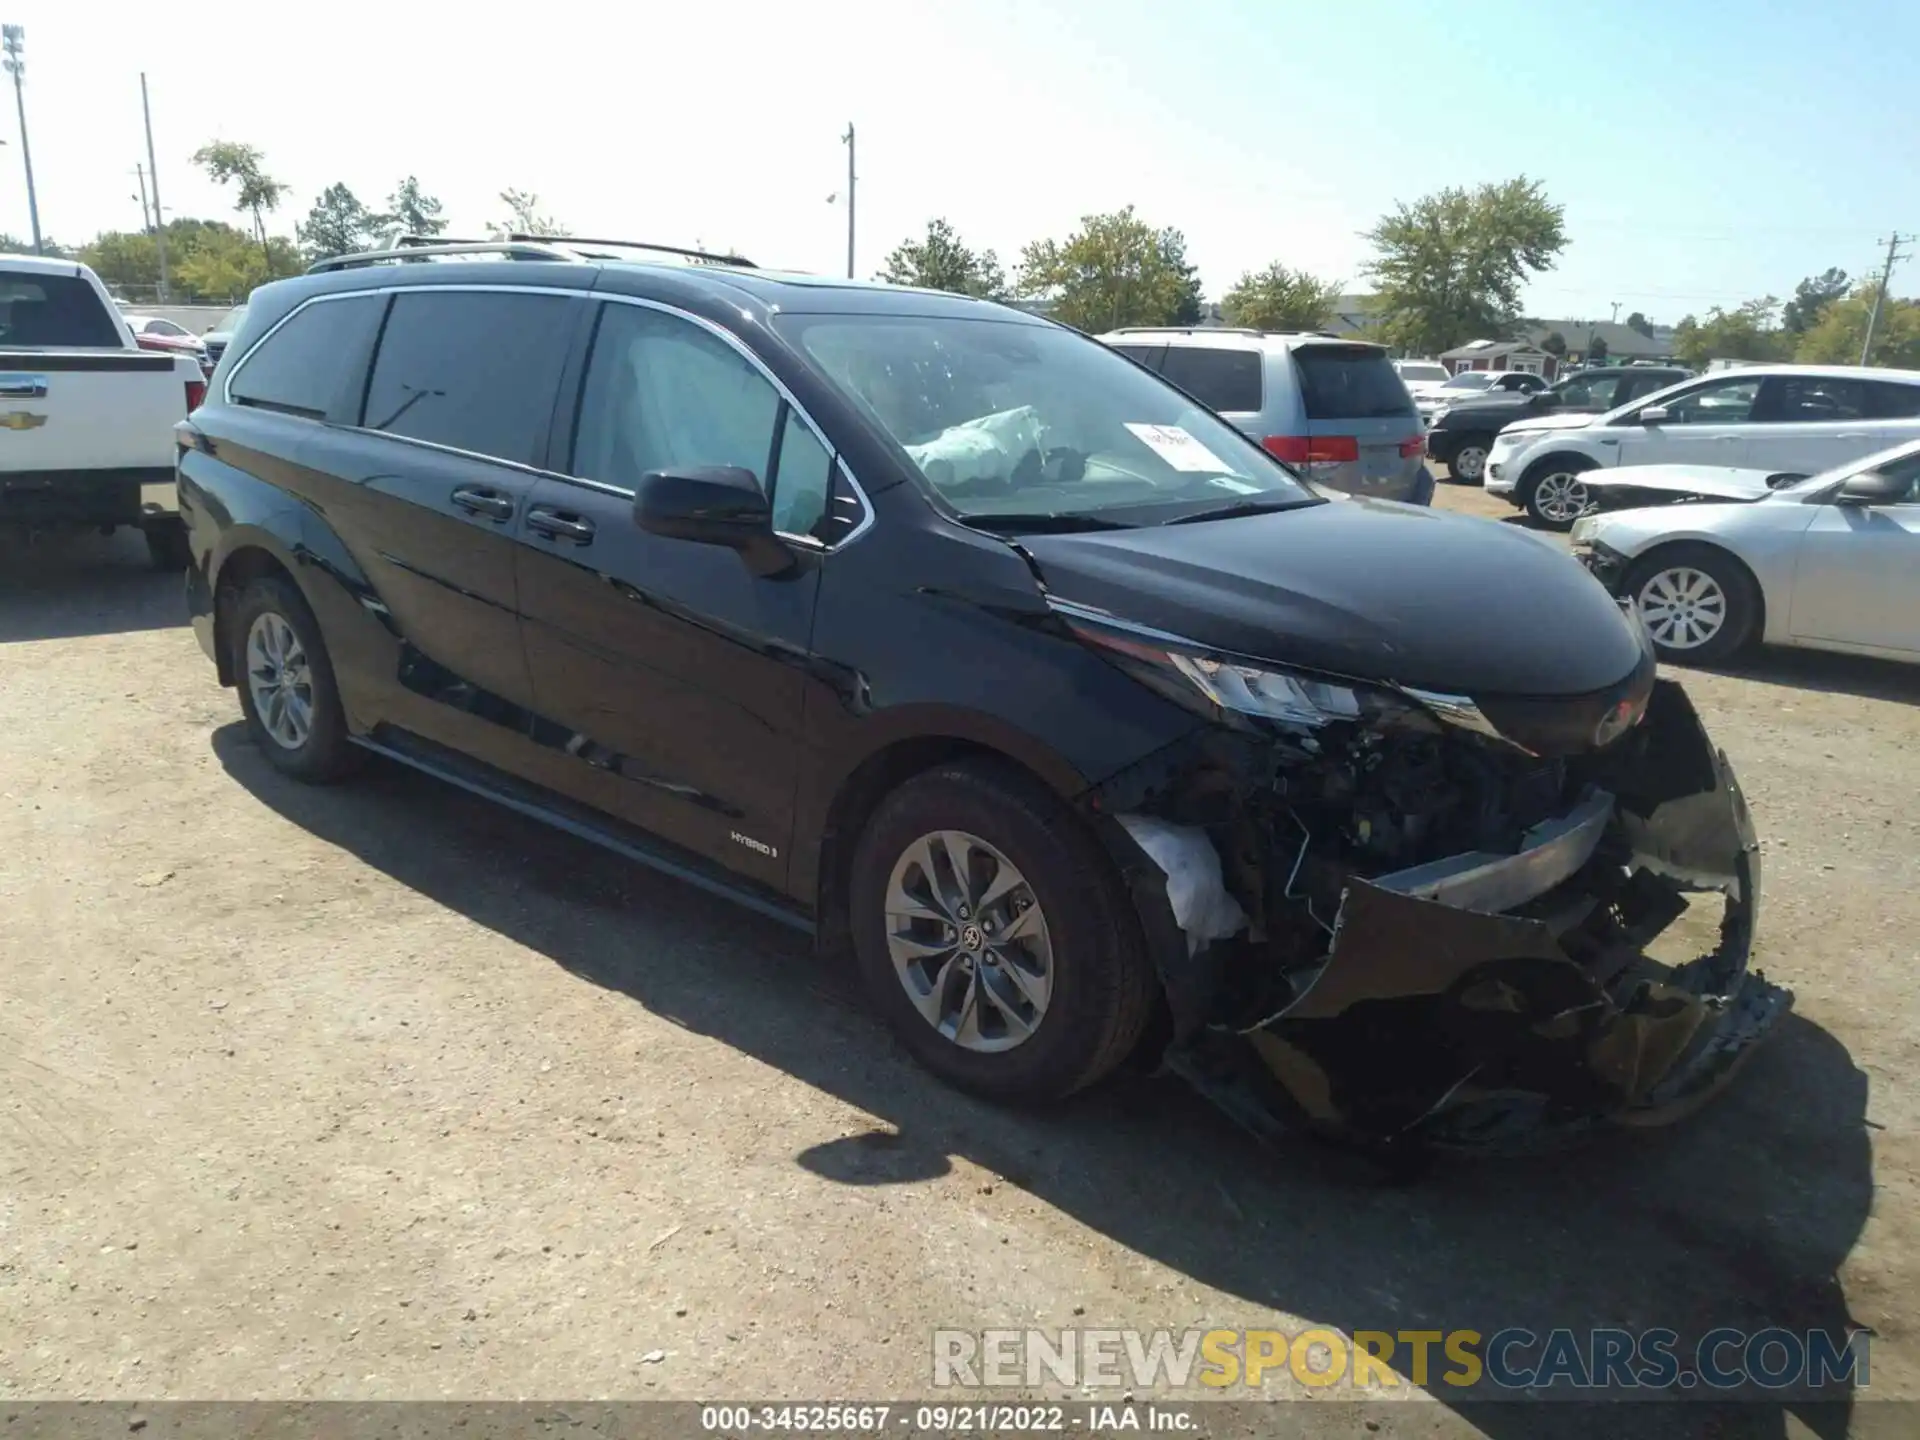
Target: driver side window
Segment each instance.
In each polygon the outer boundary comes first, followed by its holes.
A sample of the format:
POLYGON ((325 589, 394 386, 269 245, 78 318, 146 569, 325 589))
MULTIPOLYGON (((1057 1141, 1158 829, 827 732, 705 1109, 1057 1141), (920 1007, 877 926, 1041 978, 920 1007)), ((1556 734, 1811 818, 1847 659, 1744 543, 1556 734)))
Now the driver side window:
POLYGON ((828 508, 832 456, 802 419, 793 413, 767 378, 730 345, 687 319, 636 306, 608 303, 602 314, 586 374, 572 467, 573 473, 632 491, 650 470, 737 467, 751 472, 770 495, 775 530, 805 535, 819 525, 828 508))
POLYGON ((1667 402, 1667 424, 1740 424, 1749 422, 1760 392, 1762 381, 1757 379, 1732 379, 1710 383, 1667 402))

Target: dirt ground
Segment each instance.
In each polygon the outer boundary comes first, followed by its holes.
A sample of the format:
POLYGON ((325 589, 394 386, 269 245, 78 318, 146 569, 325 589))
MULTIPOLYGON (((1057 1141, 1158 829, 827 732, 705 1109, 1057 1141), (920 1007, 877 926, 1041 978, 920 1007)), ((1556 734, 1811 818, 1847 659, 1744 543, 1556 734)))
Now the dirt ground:
MULTIPOLYGON (((302 789, 268 769, 184 624, 177 579, 149 574, 135 536, 0 556, 0 1398, 924 1397, 935 1327, 1332 1327, 1343 1330, 1868 1325, 1876 1331, 1869 1396, 1920 1396, 1915 1060, 1920 1059, 1920 670, 1817 657, 1768 656, 1743 677, 1686 676, 1711 731, 1738 766, 1767 843, 1759 963, 1798 992, 1797 1012, 1723 1100, 1674 1130, 1620 1135, 1555 1162, 1448 1165, 1411 1186, 1392 1187, 1313 1146, 1264 1152, 1174 1082, 1127 1077, 1050 1113, 1005 1113, 948 1091, 913 1067, 838 974, 791 933, 427 779, 379 764, 341 789, 302 789)), ((1480 1412, 1420 1404, 1364 1423, 1395 1435, 1549 1434, 1536 1406, 1480 1412)), ((1761 1434, 1902 1433, 1859 1404, 1764 1422, 1761 1434)), ((1288 1407, 1297 1434, 1367 1434, 1352 1409, 1288 1407)), ((1441 505, 1485 510, 1484 496, 1443 485, 1441 505)), ((1268 1398, 1306 1393, 1269 1376, 1268 1398)))

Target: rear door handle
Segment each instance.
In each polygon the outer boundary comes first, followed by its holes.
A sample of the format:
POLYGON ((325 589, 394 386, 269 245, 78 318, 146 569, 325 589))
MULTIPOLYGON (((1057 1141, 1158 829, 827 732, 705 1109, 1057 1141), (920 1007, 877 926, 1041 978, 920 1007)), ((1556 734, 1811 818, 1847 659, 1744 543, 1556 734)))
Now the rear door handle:
POLYGON ((562 539, 581 545, 590 543, 595 533, 595 528, 591 521, 577 515, 563 512, 544 506, 535 506, 527 513, 526 522, 528 528, 551 538, 562 539))
POLYGON ((472 514, 484 515, 497 521, 506 521, 512 519, 515 509, 512 498, 490 488, 477 486, 462 486, 454 489, 451 494, 451 502, 455 507, 472 514))

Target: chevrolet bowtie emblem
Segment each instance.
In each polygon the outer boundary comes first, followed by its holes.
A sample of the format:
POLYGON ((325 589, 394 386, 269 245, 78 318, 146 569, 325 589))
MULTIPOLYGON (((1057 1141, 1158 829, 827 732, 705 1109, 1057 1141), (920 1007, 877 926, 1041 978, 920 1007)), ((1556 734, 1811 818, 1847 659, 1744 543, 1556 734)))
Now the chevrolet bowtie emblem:
POLYGON ((20 410, 13 410, 0 415, 0 426, 8 430, 19 431, 29 430, 43 426, 47 419, 47 415, 20 410))

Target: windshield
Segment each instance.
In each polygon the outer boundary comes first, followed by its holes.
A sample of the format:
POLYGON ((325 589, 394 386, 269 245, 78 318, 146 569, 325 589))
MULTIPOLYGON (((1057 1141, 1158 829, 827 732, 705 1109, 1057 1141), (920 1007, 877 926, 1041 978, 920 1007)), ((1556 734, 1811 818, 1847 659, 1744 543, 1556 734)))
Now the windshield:
POLYGON ((1469 371, 1457 374, 1447 381, 1443 388, 1462 390, 1483 390, 1491 384, 1493 377, 1490 372, 1479 372, 1469 371))
POLYGON ((1401 362, 1398 367, 1399 373, 1405 381, 1444 381, 1448 379, 1448 372, 1440 364, 1428 364, 1401 362))
POLYGON ((1798 497, 1837 483, 1856 475, 1889 468, 1920 455, 1920 442, 1908 441, 1863 457, 1857 457, 1801 480, 1780 486, 1772 494, 1783 497, 1798 497))
POLYGON ((1316 493, 1247 438, 1170 386, 1095 341, 1064 328, 990 320, 889 316, 793 315, 777 322, 903 449, 931 490, 961 515, 1086 517, 1117 524, 1154 523, 1238 503, 1309 503, 1316 493))

